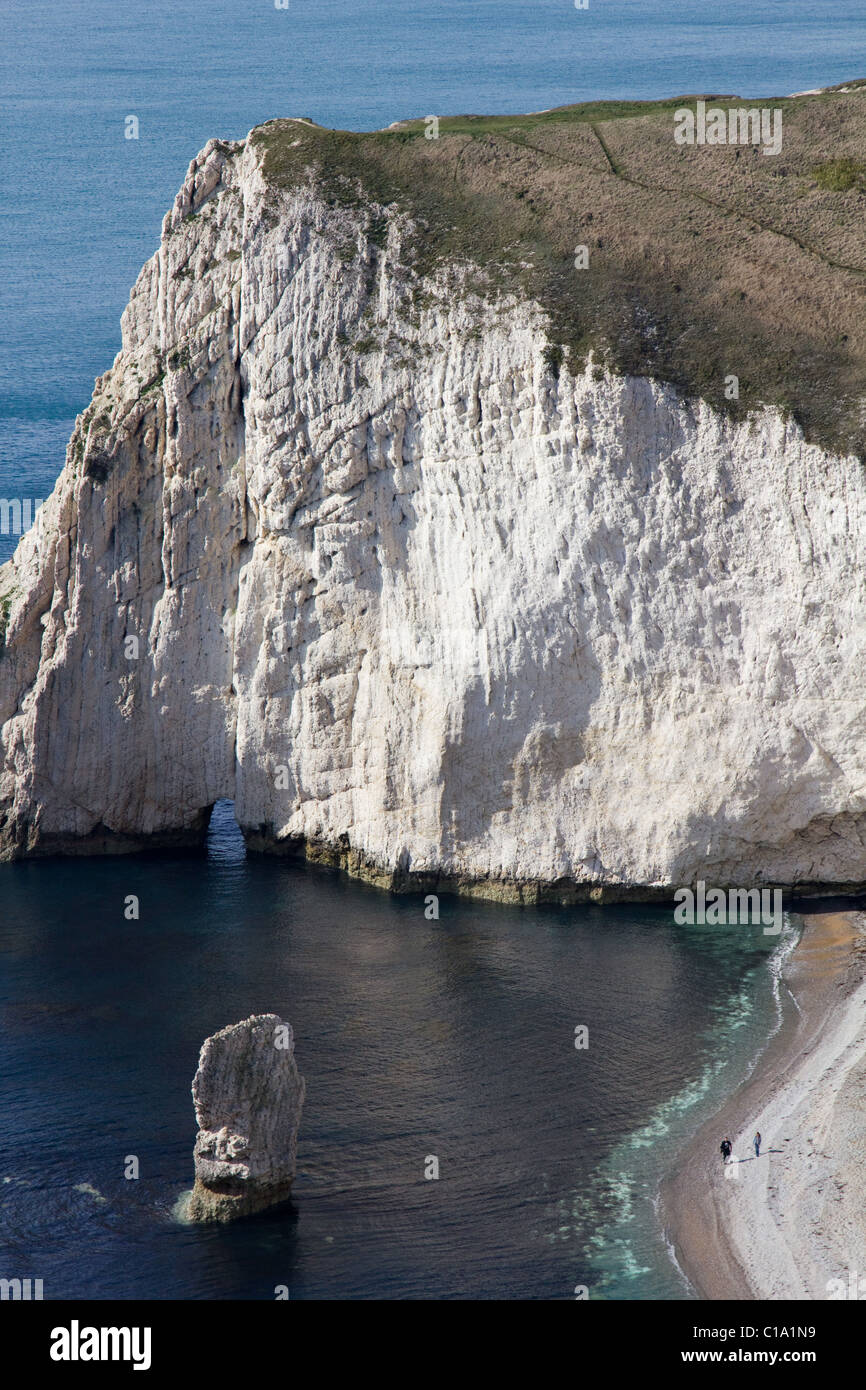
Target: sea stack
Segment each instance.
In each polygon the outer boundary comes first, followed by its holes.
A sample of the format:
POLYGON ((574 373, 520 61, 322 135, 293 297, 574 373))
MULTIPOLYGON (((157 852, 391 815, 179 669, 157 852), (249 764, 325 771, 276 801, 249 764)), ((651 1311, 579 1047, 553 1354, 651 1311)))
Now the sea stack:
POLYGON ((199 1129, 194 1148, 195 1180, 188 1213, 192 1221, 230 1220, 287 1200, 295 1174, 297 1134, 305 1095, 305 1083, 294 1058, 294 1038, 291 1026, 275 1014, 256 1015, 221 1030, 204 1041, 192 1090, 199 1129))

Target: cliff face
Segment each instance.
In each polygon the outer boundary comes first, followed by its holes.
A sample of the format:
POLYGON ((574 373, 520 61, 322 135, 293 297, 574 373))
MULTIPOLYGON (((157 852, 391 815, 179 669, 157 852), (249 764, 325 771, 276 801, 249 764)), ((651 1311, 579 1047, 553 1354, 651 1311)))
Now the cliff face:
POLYGON ((200 840, 213 802, 227 796, 252 847, 305 851, 389 886, 455 885, 492 896, 613 896, 704 879, 715 884, 854 884, 866 880, 866 722, 862 692, 866 483, 858 460, 824 451, 773 408, 739 422, 656 381, 550 353, 549 318, 537 301, 447 260, 419 277, 410 253, 414 231, 408 212, 332 198, 313 176, 278 189, 264 176, 262 144, 211 142, 194 163, 123 317, 123 348, 77 425, 56 491, 0 576, 0 853, 101 852, 200 840))

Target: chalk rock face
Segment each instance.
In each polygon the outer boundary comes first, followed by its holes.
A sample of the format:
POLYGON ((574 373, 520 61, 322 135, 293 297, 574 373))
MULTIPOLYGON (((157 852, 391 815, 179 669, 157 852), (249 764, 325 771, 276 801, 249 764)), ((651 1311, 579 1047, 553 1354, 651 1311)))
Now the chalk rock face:
POLYGON ((306 1085, 295 1064, 293 1029, 276 1015, 266 1013, 227 1027, 204 1041, 192 1089, 199 1131, 195 1143, 195 1182, 188 1213, 196 1221, 233 1219, 287 1199, 295 1174, 297 1137, 306 1085))
POLYGON ((407 263, 408 215, 369 203, 335 206, 313 178, 284 190, 267 185, 255 140, 210 144, 195 161, 123 317, 123 348, 76 427, 61 480, 0 580, 0 856, 109 851, 201 841, 213 802, 229 797, 251 848, 308 854, 395 889, 450 888, 515 899, 638 896, 695 882, 847 885, 866 882, 866 718, 862 685, 866 479, 856 459, 829 456, 774 410, 738 424, 652 380, 552 362, 540 308, 502 287, 487 294, 457 265, 429 269, 420 288, 407 263))

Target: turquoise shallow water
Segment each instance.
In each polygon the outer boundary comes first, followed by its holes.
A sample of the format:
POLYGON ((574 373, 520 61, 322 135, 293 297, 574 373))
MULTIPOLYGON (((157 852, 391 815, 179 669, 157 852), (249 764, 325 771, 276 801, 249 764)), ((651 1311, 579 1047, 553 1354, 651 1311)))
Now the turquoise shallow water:
MULTIPOLYGON (((657 1181, 673 1148, 741 1077, 777 1018, 768 958, 778 945, 755 930, 682 928, 660 909, 522 911, 444 899, 441 923, 426 923, 418 900, 393 900, 306 867, 246 860, 223 807, 206 857, 0 866, 0 1275, 43 1277, 47 1296, 272 1297, 277 1282, 304 1296, 568 1297, 583 1282, 596 1298, 681 1297, 688 1293, 665 1251, 652 1210, 657 1181), (171 1217, 189 1174, 193 1128, 189 1084, 202 1038, 227 1022, 269 1008, 292 1018, 309 1087, 295 1209, 227 1231, 189 1231, 171 1217), (123 897, 141 894, 142 922, 123 922, 123 897), (571 1043, 577 1023, 590 1026, 590 1050, 578 1054, 571 1043), (423 1182, 423 1158, 441 1155, 440 1182, 423 1182), (137 1183, 121 1177, 126 1153, 142 1160, 137 1183)), ((212 136, 237 137, 271 115, 300 114, 347 128, 373 128, 410 114, 537 109, 596 97, 655 97, 697 89, 770 96, 866 75, 866 32, 860 0, 734 0, 720 8, 698 0, 592 0, 586 13, 564 0, 320 0, 279 11, 265 0, 156 0, 140 7, 81 0, 50 8, 9 0, 3 5, 0 281, 0 497, 43 498, 54 484, 74 418, 119 347, 119 316, 192 155, 212 136), (122 138, 127 114, 139 116, 140 140, 122 138)), ((10 554, 16 537, 0 534, 0 561, 10 554)))
POLYGON ((245 856, 228 805, 218 806, 207 856, 0 865, 0 1133, 0 1275, 43 1278, 46 1297, 272 1298, 275 1285, 288 1284, 293 1298, 570 1298, 579 1284, 595 1299, 684 1298, 689 1292, 667 1254, 653 1209, 658 1179, 675 1146, 743 1075, 775 1018, 770 958, 779 942, 754 929, 675 927, 671 913, 655 908, 518 909, 442 897, 440 921, 426 921, 422 897, 392 898, 323 870, 245 856), (226 1229, 190 1229, 172 1215, 190 1182, 195 1125, 189 1087, 203 1037, 253 1012, 273 1010, 292 1020, 308 1089, 293 1206, 226 1229), (140 897, 141 920, 126 923, 122 905, 130 893, 140 897), (139 1157, 139 1180, 123 1177, 128 1155, 139 1157), (589 1028, 589 1048, 575 1049, 575 1027, 589 1028), (423 1177, 430 1155, 439 1158, 439 1180, 423 1177))

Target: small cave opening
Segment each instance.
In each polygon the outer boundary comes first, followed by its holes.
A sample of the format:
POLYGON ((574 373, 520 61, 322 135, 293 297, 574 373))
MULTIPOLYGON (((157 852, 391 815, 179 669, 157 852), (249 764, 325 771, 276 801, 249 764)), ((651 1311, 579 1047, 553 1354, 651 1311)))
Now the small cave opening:
POLYGON ((209 823, 206 843, 208 858, 218 863, 233 863, 243 861, 246 857, 246 847, 242 833, 235 817, 234 804, 232 800, 224 799, 216 802, 213 807, 209 823))

